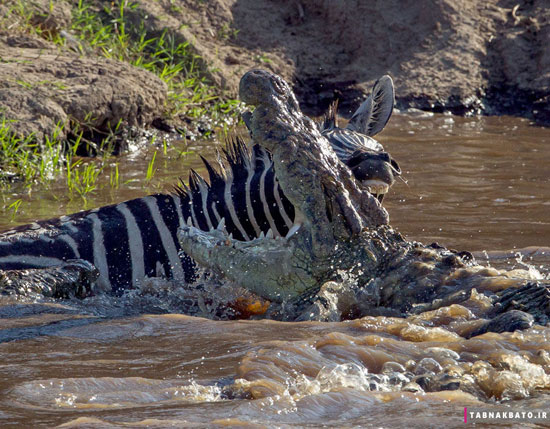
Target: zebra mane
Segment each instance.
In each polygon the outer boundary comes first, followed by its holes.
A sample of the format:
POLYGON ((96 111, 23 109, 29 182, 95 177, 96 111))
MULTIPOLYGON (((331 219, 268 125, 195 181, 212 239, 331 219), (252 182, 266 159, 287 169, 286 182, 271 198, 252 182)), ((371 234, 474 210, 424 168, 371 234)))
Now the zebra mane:
POLYGON ((248 147, 242 138, 237 136, 228 140, 225 148, 220 151, 216 151, 216 160, 214 165, 200 154, 200 157, 208 173, 208 182, 198 173, 193 168, 190 171, 187 185, 180 177, 180 182, 174 186, 173 192, 182 198, 189 198, 193 195, 201 192, 201 188, 209 190, 224 185, 228 178, 232 178, 236 180, 246 177, 248 171, 254 164, 254 153, 248 147))
POLYGON ((339 100, 335 98, 331 103, 327 112, 324 114, 322 122, 320 124, 320 131, 322 132, 328 130, 334 129, 334 128, 338 127, 337 112, 339 100))

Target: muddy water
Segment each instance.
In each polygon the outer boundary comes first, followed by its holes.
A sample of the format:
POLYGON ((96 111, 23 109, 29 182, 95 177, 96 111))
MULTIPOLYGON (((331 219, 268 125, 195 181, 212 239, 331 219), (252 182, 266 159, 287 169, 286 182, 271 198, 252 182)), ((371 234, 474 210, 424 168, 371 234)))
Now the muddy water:
POLYGON ((407 236, 424 241, 437 241, 447 246, 472 250, 497 250, 550 245, 550 132, 548 128, 532 127, 527 120, 507 117, 461 118, 449 116, 417 117, 395 116, 391 125, 380 138, 394 157, 400 161, 408 186, 399 182, 386 203, 393 223, 407 236))
MULTIPOLYGON (((99 296, 80 301, 16 300, 4 297, 0 303, 0 426, 85 427, 195 427, 199 426, 280 427, 463 427, 464 407, 493 407, 504 405, 518 410, 550 408, 550 329, 537 327, 521 333, 489 334, 466 340, 460 335, 479 323, 474 318, 485 304, 483 297, 474 295, 469 301, 406 319, 371 317, 349 322, 217 321, 177 314, 182 298, 179 288, 156 284, 118 299, 99 296)), ((535 276, 547 276, 550 261, 543 246, 550 246, 550 130, 532 127, 525 120, 510 118, 464 118, 396 114, 380 139, 401 165, 407 185, 398 182, 385 202, 395 227, 412 239, 477 251, 488 250, 489 264, 530 267, 535 276), (511 248, 524 253, 523 260, 503 251, 511 248)), ((159 157, 159 172, 147 188, 137 182, 122 190, 107 186, 87 203, 91 207, 159 190, 172 183, 182 170, 200 165, 197 154, 212 151, 212 147, 180 145, 179 149, 194 152, 183 156, 159 157)), ((38 198, 24 197, 18 223, 81 209, 82 201, 64 198, 54 184, 38 198)), ((146 169, 148 157, 141 152, 127 155, 121 180, 137 177, 146 169)), ((202 302, 201 315, 212 316, 214 306, 202 302)))

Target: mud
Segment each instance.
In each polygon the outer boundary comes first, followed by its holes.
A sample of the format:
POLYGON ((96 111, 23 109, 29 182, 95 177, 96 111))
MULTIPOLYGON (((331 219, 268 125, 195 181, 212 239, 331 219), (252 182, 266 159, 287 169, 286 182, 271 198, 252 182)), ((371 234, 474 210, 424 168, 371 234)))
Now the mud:
POLYGON ((162 112, 166 95, 166 85, 153 74, 121 62, 106 59, 81 57, 75 53, 60 52, 41 40, 25 35, 12 36, 5 32, 0 35, 0 55, 2 59, 2 72, 0 80, 0 103, 2 114, 11 121, 11 129, 21 135, 35 134, 39 139, 53 135, 57 127, 59 137, 64 138, 71 129, 70 123, 85 124, 87 129, 107 130, 116 128, 120 120, 127 126, 148 124, 162 112))

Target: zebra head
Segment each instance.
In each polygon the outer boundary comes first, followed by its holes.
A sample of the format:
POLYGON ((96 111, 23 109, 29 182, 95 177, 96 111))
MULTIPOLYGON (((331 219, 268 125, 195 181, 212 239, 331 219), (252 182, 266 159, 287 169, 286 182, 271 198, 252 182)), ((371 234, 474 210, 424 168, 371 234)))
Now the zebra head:
POLYGON ((337 155, 351 170, 356 178, 365 186, 381 201, 395 181, 402 173, 397 162, 391 158, 390 154, 384 150, 383 146, 377 141, 373 137, 384 129, 393 111, 394 99, 394 88, 391 76, 385 75, 375 82, 371 93, 355 112, 345 128, 338 127, 337 116, 337 101, 333 102, 323 120, 319 125, 321 134, 328 138, 337 155))
MULTIPOLYGON (((322 135, 328 139, 338 158, 350 168, 356 178, 365 186, 382 202, 383 198, 395 181, 402 173, 398 164, 373 136, 382 131, 391 117, 395 100, 393 82, 390 76, 384 75, 374 83, 372 92, 354 113, 345 128, 339 128, 337 114, 338 100, 333 101, 330 106, 322 121, 317 124, 322 135)), ((243 119, 249 131, 251 126, 250 122, 252 115, 249 111, 243 114, 243 119)))

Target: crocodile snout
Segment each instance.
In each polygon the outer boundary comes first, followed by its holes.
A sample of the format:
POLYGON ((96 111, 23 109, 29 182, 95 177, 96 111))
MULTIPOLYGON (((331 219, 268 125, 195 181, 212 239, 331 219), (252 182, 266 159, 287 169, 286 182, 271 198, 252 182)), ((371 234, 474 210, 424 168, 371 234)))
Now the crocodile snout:
POLYGON ((261 70, 251 70, 244 75, 241 79, 239 87, 239 96, 243 102, 247 104, 256 105, 263 102, 264 103, 270 99, 275 98, 285 100, 290 96, 290 88, 286 82, 277 75, 261 70))

